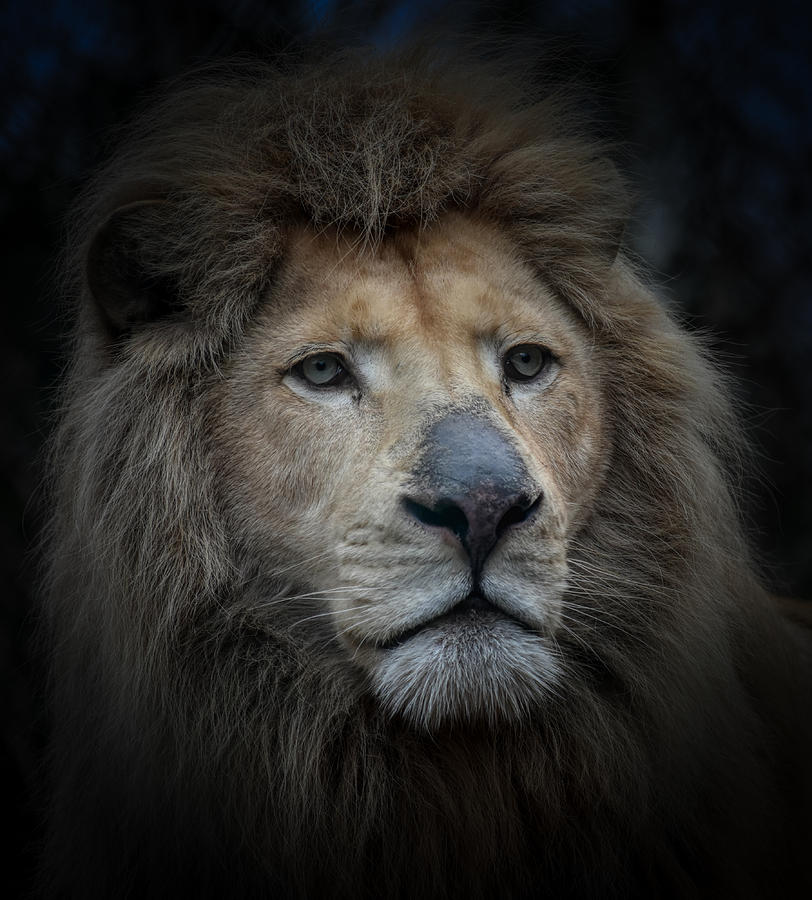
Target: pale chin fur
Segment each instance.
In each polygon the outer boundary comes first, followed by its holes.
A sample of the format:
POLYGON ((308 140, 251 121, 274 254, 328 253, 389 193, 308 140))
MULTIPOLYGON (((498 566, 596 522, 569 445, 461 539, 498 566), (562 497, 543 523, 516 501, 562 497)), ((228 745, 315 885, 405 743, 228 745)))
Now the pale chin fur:
POLYGON ((484 722, 491 725, 525 720, 556 691, 560 675, 560 665, 542 637, 529 632, 517 623, 503 616, 473 611, 464 618, 433 623, 394 647, 380 650, 369 667, 373 689, 382 705, 390 715, 401 717, 418 729, 431 732, 443 727, 484 722))

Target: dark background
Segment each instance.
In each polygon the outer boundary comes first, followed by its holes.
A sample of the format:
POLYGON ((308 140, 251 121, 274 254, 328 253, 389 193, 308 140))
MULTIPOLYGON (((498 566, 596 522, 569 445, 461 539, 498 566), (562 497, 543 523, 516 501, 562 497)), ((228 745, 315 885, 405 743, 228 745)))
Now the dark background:
POLYGON ((43 512, 35 494, 41 478, 38 463, 60 370, 65 322, 58 316, 52 273, 67 210, 83 180, 111 148, 114 127, 163 80, 199 62, 245 50, 264 55, 291 48, 326 28, 384 47, 424 26, 450 27, 476 35, 511 34, 538 39, 551 77, 580 83, 598 134, 621 143, 617 159, 636 185, 640 198, 626 238, 691 327, 711 331, 712 344, 737 383, 744 423, 757 449, 747 511, 768 584, 776 591, 812 598, 812 195, 812 35, 807 1, 779 0, 754 4, 708 0, 597 0, 499 3, 405 2, 269 4, 254 0, 151 0, 113 5, 102 0, 12 0, 0 9, 0 219, 2 223, 2 328, 0 332, 0 562, 3 594, 0 612, 0 802, 10 819, 0 877, 16 895, 28 881, 37 833, 37 802, 30 799, 45 734, 40 687, 42 670, 31 644, 36 560, 33 551, 43 512))

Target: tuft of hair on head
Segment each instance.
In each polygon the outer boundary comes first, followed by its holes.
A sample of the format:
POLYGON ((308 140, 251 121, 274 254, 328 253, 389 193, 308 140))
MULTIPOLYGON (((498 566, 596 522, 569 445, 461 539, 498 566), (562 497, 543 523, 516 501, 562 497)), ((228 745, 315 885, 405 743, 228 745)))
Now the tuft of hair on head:
POLYGON ((72 216, 74 224, 65 280, 91 302, 82 305, 88 332, 107 345, 148 340, 143 335, 169 334, 178 340, 173 359, 213 359, 242 326, 268 284, 283 253, 287 230, 302 222, 353 234, 360 253, 400 227, 426 228, 448 209, 465 210, 501 223, 538 265, 555 276, 588 318, 599 314, 591 297, 618 251, 629 203, 627 192, 603 145, 587 135, 566 90, 539 90, 516 63, 516 53, 490 51, 485 61, 460 50, 428 48, 424 43, 386 52, 343 50, 271 64, 247 60, 201 68, 170 86, 172 90, 124 129, 119 149, 86 192, 72 216))

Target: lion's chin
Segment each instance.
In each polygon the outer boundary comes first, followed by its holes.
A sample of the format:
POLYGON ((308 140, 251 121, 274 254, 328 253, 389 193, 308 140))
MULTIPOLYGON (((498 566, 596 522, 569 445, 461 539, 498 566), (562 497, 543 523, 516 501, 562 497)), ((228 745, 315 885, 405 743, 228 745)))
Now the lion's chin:
POLYGON ((370 668, 374 691, 388 713, 402 718, 421 730, 433 731, 443 727, 480 723, 495 724, 525 719, 555 692, 560 670, 554 655, 543 639, 512 619, 491 611, 469 610, 464 613, 438 619, 380 651, 370 668))

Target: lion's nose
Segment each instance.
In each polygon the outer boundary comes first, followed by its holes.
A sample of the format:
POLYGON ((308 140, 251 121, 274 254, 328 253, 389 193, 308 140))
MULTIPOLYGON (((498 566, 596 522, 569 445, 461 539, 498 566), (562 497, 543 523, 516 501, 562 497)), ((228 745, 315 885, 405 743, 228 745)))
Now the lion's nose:
POLYGON ((532 501, 526 494, 501 493, 489 488, 454 497, 443 496, 434 501, 418 501, 411 497, 404 498, 404 506, 408 513, 422 523, 446 529, 456 536, 468 554, 475 571, 479 571, 485 559, 506 529, 529 518, 540 504, 541 496, 532 501))
POLYGON ((454 534, 468 553, 473 567, 478 570, 505 530, 528 519, 541 506, 542 494, 533 484, 525 465, 511 442, 492 424, 471 414, 453 413, 436 422, 427 435, 414 477, 413 490, 403 498, 403 505, 409 515, 426 525, 442 528, 454 534))

